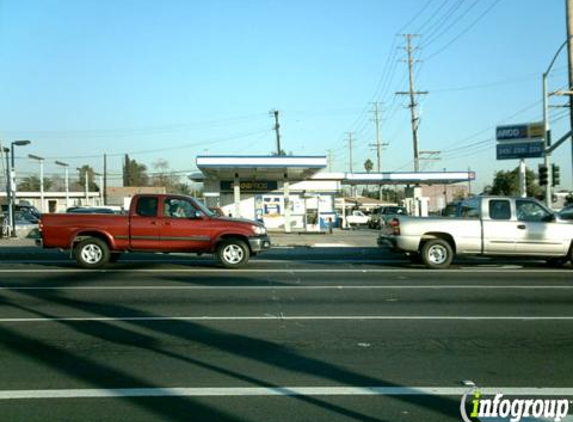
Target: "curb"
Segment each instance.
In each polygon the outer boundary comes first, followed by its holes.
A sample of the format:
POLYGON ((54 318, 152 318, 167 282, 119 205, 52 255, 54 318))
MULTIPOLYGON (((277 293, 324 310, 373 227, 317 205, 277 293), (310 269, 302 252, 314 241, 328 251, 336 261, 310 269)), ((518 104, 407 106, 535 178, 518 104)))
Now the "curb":
POLYGON ((299 248, 305 248, 309 249, 316 248, 365 248, 378 247, 375 245, 356 245, 345 243, 338 244, 332 243, 315 243, 311 244, 273 244, 271 249, 299 248))

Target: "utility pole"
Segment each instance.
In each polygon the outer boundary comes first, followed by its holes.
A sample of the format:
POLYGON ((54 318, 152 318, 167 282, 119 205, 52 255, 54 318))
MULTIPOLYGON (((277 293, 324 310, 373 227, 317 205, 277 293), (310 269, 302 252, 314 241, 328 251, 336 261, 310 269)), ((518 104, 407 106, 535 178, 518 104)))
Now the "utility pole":
MULTIPOLYGON (((353 174, 353 164, 352 145, 353 141, 352 136, 353 138, 353 132, 347 132, 348 140, 347 139, 349 150, 349 172, 353 174)), ((351 196, 356 197, 356 189, 355 185, 352 185, 351 190, 351 196)))
POLYGON ((330 172, 332 172, 334 158, 333 154, 333 150, 332 149, 328 149, 328 170, 330 172))
POLYGON ((348 139, 347 139, 349 150, 349 172, 352 173, 353 173, 353 163, 352 148, 353 138, 352 140, 353 132, 347 132, 348 139))
POLYGON ((428 91, 416 91, 414 87, 413 68, 414 63, 420 61, 414 59, 413 56, 414 47, 412 47, 412 39, 419 36, 419 34, 402 34, 405 38, 406 44, 404 48, 407 54, 407 60, 404 61, 408 64, 409 86, 409 91, 397 92, 396 95, 408 95, 410 100, 408 107, 410 108, 414 156, 414 166, 415 172, 419 172, 419 159, 418 138, 419 116, 418 118, 417 108, 418 104, 415 96, 428 94, 428 91))
POLYGON ((274 116, 275 120, 275 124, 274 129, 276 132, 277 156, 281 156, 282 154, 280 138, 279 110, 272 110, 271 112, 274 116))
MULTIPOLYGON (((468 197, 471 197, 472 195, 472 190, 471 179, 472 178, 468 177, 468 197)), ((471 172, 471 167, 468 166, 468 176, 471 172)))
MULTIPOLYGON (((380 126, 381 124, 381 102, 373 102, 374 108, 375 109, 371 111, 374 113, 374 119, 376 130, 376 144, 370 144, 370 146, 376 148, 377 158, 377 172, 380 173, 382 172, 382 147, 389 144, 385 143, 387 144, 382 143, 380 126)), ((383 185, 379 184, 379 199, 382 200, 382 186, 383 185)))
POLYGON ((104 202, 103 206, 107 204, 107 156, 108 155, 104 154, 104 159, 103 168, 104 166, 103 173, 103 198, 104 202))
POLYGON ((124 187, 131 186, 130 179, 130 174, 129 172, 130 166, 129 167, 130 162, 129 155, 125 153, 124 160, 123 181, 123 185, 124 187))
POLYGON ((376 130, 376 140, 375 144, 368 145, 376 148, 377 158, 377 172, 380 173, 381 171, 381 164, 382 148, 381 137, 380 124, 381 120, 380 116, 381 112, 380 102, 373 102, 374 109, 370 112, 374 113, 374 119, 376 130))
MULTIPOLYGON (((568 84, 569 91, 573 89, 573 43, 571 38, 573 35, 573 0, 566 0, 566 8, 567 30, 567 38, 568 60, 568 78, 569 86, 568 84)), ((570 120, 571 129, 573 132, 573 96, 569 94, 570 120)), ((572 160, 572 170, 573 168, 573 136, 571 140, 572 160)))

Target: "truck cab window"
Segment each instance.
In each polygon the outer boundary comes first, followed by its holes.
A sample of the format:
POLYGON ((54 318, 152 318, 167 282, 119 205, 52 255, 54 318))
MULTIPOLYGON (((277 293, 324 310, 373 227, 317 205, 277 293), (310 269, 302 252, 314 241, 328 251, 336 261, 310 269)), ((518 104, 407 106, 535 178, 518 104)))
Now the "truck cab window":
POLYGON ((461 217, 471 219, 478 219, 480 216, 480 202, 476 200, 472 199, 470 200, 466 200, 461 203, 461 217))
POLYGON ((516 200, 516 212, 518 221, 531 222, 537 222, 548 221, 551 215, 551 213, 545 209, 539 204, 535 202, 531 201, 523 200, 516 200))
POLYGON ((190 218, 196 216, 196 211, 190 202, 183 199, 175 198, 166 198, 164 206, 164 211, 163 215, 166 217, 177 218, 190 218))
POLYGON ((510 202, 507 200, 491 200, 489 203, 489 215, 492 220, 511 220, 511 213, 510 202))
POLYGON ((157 197, 139 197, 136 208, 136 215, 143 217, 157 217, 157 197))

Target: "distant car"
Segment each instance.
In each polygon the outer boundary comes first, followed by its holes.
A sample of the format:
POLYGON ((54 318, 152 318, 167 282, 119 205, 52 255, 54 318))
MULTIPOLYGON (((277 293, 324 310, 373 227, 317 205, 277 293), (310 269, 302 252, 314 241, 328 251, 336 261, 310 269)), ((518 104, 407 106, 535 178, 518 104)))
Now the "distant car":
MULTIPOLYGON (((38 219, 27 211, 16 211, 14 215, 14 224, 16 232, 18 237, 24 237, 33 236, 37 235, 38 229, 38 219)), ((3 216, 2 223, 1 232, 2 230, 2 236, 7 236, 9 232, 8 225, 9 219, 8 214, 10 213, 6 212, 1 214, 3 216)))
POLYGON ((573 221, 573 205, 568 205, 559 211, 557 214, 558 217, 563 220, 569 220, 573 221))
POLYGON ((381 228, 387 220, 387 216, 403 215, 407 215, 407 211, 405 207, 397 206, 384 206, 374 209, 368 222, 368 225, 370 228, 377 229, 381 228))
POLYGON ((222 209, 219 207, 208 207, 208 209, 214 213, 217 217, 224 217, 226 216, 222 209))
POLYGON ((369 220, 369 216, 368 216, 361 211, 359 210, 353 210, 351 213, 346 215, 346 222, 347 226, 351 228, 360 226, 367 225, 369 220))
MULTIPOLYGON (((14 220, 17 225, 34 225, 38 223, 39 219, 34 215, 27 210, 19 210, 14 213, 14 220)), ((7 222, 9 218, 9 212, 7 211, 2 214, 7 222)))
MULTIPOLYGON (((26 215, 30 215, 33 216, 37 221, 41 216, 41 214, 39 210, 35 207, 31 205, 16 204, 14 207, 15 212, 20 212, 20 211, 26 214, 26 215)), ((8 213, 8 204, 4 204, 0 207, 2 207, 2 212, 4 213, 8 213)))

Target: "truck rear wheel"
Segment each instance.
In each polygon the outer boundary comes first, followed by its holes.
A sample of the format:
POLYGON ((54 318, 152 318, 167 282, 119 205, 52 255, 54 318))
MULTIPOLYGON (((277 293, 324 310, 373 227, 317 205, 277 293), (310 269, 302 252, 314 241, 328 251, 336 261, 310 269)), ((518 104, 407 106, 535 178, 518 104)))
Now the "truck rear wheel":
POLYGON ((243 241, 236 239, 229 239, 221 242, 217 248, 216 254, 219 261, 225 268, 239 268, 248 262, 250 255, 249 247, 243 241))
POLYGON ((451 263, 453 259, 453 249, 447 241, 440 239, 431 239, 424 243, 421 254, 422 259, 426 267, 432 269, 440 269, 447 268, 451 263))
POLYGON ((78 265, 84 268, 91 269, 96 269, 104 267, 109 262, 110 256, 109 246, 103 240, 93 237, 80 241, 74 248, 74 256, 78 265))

